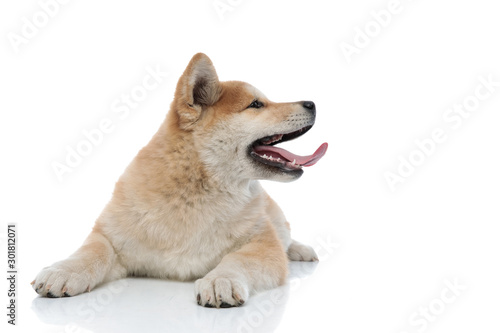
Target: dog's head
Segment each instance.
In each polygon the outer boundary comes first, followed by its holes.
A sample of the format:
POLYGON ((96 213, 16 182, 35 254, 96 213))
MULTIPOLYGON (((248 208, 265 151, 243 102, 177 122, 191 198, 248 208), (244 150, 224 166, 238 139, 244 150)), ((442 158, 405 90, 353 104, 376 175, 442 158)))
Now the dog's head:
POLYGON ((199 153, 200 159, 212 173, 222 179, 233 181, 247 179, 261 179, 283 181, 293 181, 303 174, 302 166, 312 166, 326 153, 327 143, 320 146, 312 156, 298 156, 274 145, 294 139, 306 133, 314 125, 316 112, 314 103, 309 101, 286 103, 275 103, 266 98, 261 92, 249 84, 237 81, 220 82, 210 58, 199 52, 192 59, 178 82, 171 112, 175 124, 181 133, 192 136, 195 150, 199 153))

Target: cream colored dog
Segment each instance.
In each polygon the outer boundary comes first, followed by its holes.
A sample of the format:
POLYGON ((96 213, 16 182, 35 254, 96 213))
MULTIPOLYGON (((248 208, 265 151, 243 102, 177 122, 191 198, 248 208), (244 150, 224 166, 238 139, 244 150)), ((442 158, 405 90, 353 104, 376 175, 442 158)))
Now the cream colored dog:
POLYGON ((174 99, 166 119, 152 139, 138 154, 116 184, 112 199, 97 220, 94 228, 82 246, 70 257, 42 270, 31 284, 38 294, 49 297, 73 296, 88 291, 102 283, 130 276, 144 276, 168 279, 195 280, 195 293, 198 304, 209 307, 241 306, 254 291, 276 287, 284 283, 287 275, 288 260, 317 261, 317 256, 312 248, 291 239, 289 224, 278 206, 261 187, 258 180, 263 179, 287 182, 298 178, 303 174, 302 167, 312 165, 324 155, 328 146, 325 142, 312 156, 298 156, 273 145, 298 137, 311 128, 315 120, 315 107, 313 102, 274 103, 249 84, 237 81, 219 82, 215 69, 207 56, 200 53, 194 56, 178 82, 174 99))

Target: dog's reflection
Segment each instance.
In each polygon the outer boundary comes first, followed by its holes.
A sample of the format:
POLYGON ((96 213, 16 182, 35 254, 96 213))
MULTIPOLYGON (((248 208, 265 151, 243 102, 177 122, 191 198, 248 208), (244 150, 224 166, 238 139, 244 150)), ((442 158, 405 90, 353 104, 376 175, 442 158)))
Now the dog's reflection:
POLYGON ((66 333, 107 332, 105 333, 121 332, 272 332, 278 327, 284 312, 291 291, 295 280, 309 276, 316 269, 317 263, 301 263, 295 262, 290 264, 289 282, 283 286, 260 293, 250 298, 244 306, 226 309, 205 308, 197 305, 193 290, 193 283, 136 278, 123 279, 106 284, 90 292, 78 296, 55 299, 38 297, 33 300, 32 309, 43 322, 54 325, 62 325, 66 333))

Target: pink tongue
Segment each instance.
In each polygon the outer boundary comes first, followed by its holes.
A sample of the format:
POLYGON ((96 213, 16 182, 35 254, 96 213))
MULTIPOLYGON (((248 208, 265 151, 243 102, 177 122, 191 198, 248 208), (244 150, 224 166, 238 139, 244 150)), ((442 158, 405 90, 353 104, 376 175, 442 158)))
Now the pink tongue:
POLYGON ((271 156, 275 158, 280 157, 292 163, 295 159, 295 163, 301 166, 312 166, 324 156, 326 152, 328 147, 328 143, 323 143, 312 155, 306 156, 302 156, 296 155, 284 149, 278 147, 272 146, 258 146, 254 147, 255 152, 261 155, 267 154, 265 155, 271 156))

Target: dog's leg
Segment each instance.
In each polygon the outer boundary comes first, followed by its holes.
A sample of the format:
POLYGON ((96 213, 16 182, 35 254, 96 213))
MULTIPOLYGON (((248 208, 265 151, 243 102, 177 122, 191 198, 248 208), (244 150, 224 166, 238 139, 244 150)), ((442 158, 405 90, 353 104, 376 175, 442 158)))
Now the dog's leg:
POLYGON ((288 257, 291 261, 318 261, 318 257, 316 253, 312 247, 301 243, 293 239, 287 251, 288 257))
POLYGON ((42 296, 52 297, 73 296, 90 290, 100 283, 109 281, 125 277, 125 270, 117 261, 115 252, 109 241, 99 232, 93 231, 88 237, 84 243, 75 253, 65 260, 56 263, 43 269, 32 283, 33 289, 42 296))
POLYGON ((266 211, 274 225, 278 235, 283 245, 287 251, 288 258, 292 261, 318 261, 318 257, 312 247, 303 244, 291 238, 291 231, 290 224, 286 220, 286 218, 282 211, 275 201, 267 194, 268 206, 266 207, 266 211))
POLYGON ((318 257, 312 247, 303 244, 291 238, 291 231, 290 224, 286 220, 285 216, 279 206, 267 195, 268 200, 267 213, 273 222, 278 235, 283 245, 287 250, 288 258, 292 261, 318 261, 318 257))
POLYGON ((195 286, 195 292, 198 304, 207 307, 229 307, 242 305, 252 292, 277 287, 285 282, 288 270, 288 262, 284 248, 279 240, 273 227, 268 223, 264 231, 238 250, 227 255, 223 258, 220 264, 203 278, 196 281, 195 286))

